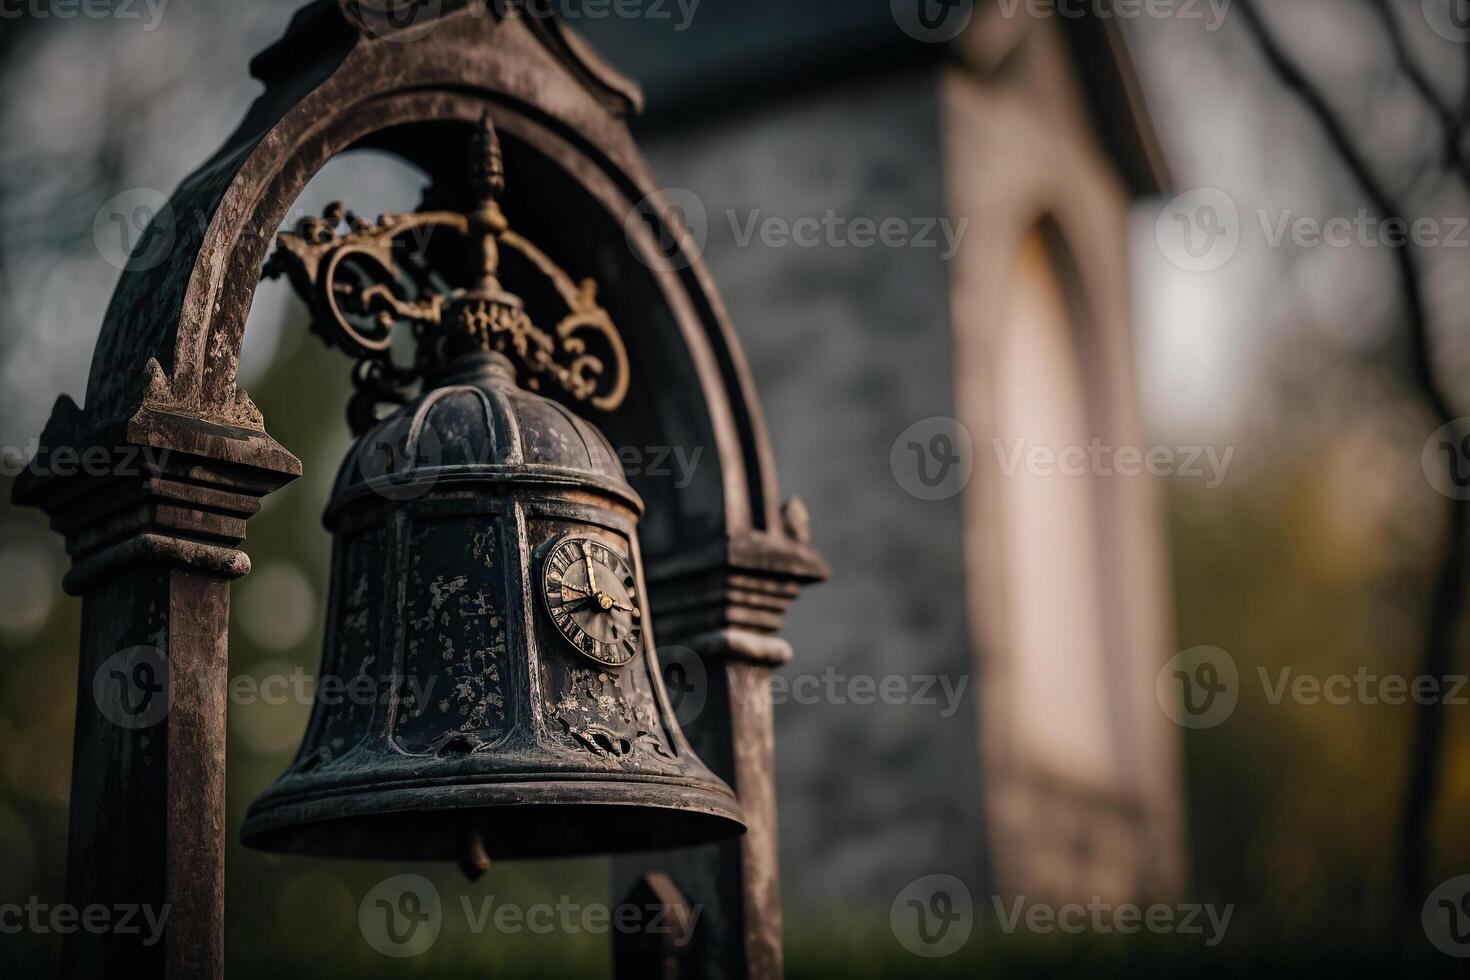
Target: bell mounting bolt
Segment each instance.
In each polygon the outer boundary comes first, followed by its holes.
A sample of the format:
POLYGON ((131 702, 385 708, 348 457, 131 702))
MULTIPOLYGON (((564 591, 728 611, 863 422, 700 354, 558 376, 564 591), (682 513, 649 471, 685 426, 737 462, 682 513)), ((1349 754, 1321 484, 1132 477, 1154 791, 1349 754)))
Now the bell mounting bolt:
POLYGON ((380 405, 406 405, 427 382, 443 375, 449 362, 468 352, 500 352, 516 362, 524 385, 535 392, 548 380, 565 395, 605 413, 618 410, 629 391, 630 371, 624 340, 608 312, 597 301, 598 285, 593 279, 576 280, 531 242, 512 231, 499 202, 506 189, 505 165, 498 134, 487 112, 470 140, 468 182, 473 204, 466 210, 382 214, 374 224, 333 202, 322 215, 303 218, 292 232, 279 233, 275 250, 261 273, 265 279, 287 278, 312 311, 311 331, 358 360, 352 374, 357 391, 347 410, 353 432, 360 435, 378 421, 380 405), (501 285, 501 251, 518 253, 528 270, 549 280, 564 307, 553 329, 537 327, 521 298, 501 285), (406 326, 413 333, 415 352, 412 365, 395 364, 392 354, 394 332, 406 326))

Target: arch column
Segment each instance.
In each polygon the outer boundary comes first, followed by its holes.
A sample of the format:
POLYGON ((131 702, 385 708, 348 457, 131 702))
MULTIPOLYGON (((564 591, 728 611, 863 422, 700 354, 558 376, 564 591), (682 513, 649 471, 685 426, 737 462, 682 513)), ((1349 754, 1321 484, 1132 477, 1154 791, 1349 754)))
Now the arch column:
MULTIPOLYGON (((768 674, 791 654, 777 635, 800 586, 826 576, 799 507, 781 508, 765 427, 743 356, 709 276, 695 255, 651 262, 662 230, 622 228, 633 203, 659 194, 626 125, 642 96, 553 18, 525 15, 499 20, 493 4, 452 0, 428 7, 406 0, 413 39, 384 33, 381 16, 367 21, 354 0, 317 0, 300 10, 283 38, 251 65, 267 89, 222 149, 181 186, 139 244, 139 252, 165 256, 155 265, 123 273, 95 349, 84 410, 63 396, 43 436, 41 454, 95 452, 102 475, 20 481, 15 499, 46 510, 74 558, 66 588, 84 597, 68 883, 68 902, 147 905, 167 917, 162 940, 77 932, 66 947, 70 976, 199 978, 223 976, 224 756, 230 582, 250 570, 241 542, 262 498, 302 473, 301 463, 266 433, 264 417, 235 382, 247 313, 274 230, 312 175, 344 149, 374 147, 409 158, 436 178, 429 197, 451 195, 462 156, 446 134, 490 111, 507 137, 507 166, 527 160, 525 189, 539 179, 576 194, 542 193, 506 203, 517 226, 566 250, 601 249, 573 260, 617 259, 598 296, 620 319, 635 371, 647 379, 603 428, 626 444, 701 449, 706 459, 692 484, 678 491, 634 483, 650 506, 643 541, 659 635, 707 658, 713 705, 689 733, 752 815, 750 835, 733 844, 638 863, 637 872, 658 871, 705 914, 685 976, 778 976, 781 969, 768 674), (161 718, 141 726, 162 678, 171 697, 161 718), (96 694, 99 672, 113 688, 114 700, 96 694)), ((655 975, 647 953, 629 953, 634 976, 655 975)))
POLYGON ((65 900, 82 922, 65 943, 64 970, 68 977, 126 977, 209 978, 223 976, 226 706, 228 675, 229 582, 249 572, 251 562, 241 549, 247 519, 259 510, 261 498, 301 474, 300 462, 264 433, 188 417, 144 404, 128 423, 85 431, 81 414, 64 398, 44 436, 40 472, 68 473, 67 459, 92 460, 75 475, 19 479, 15 501, 44 508, 74 561, 63 585, 83 600, 73 766, 65 900), (83 927, 86 911, 102 905, 118 928, 100 931, 83 927))

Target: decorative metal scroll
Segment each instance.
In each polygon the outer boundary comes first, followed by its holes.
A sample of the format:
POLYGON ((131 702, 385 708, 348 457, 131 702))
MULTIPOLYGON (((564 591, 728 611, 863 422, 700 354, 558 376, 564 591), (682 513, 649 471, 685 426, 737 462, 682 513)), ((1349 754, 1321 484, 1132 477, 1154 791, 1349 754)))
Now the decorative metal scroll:
POLYGON ((358 359, 352 375, 357 391, 348 410, 353 431, 359 434, 375 423, 380 405, 402 405, 460 353, 497 350, 517 362, 525 386, 538 391, 547 380, 570 397, 605 412, 615 411, 626 398, 630 379, 626 347, 609 313, 597 301, 597 284, 592 279, 575 280, 530 241, 512 231, 497 201, 505 188, 503 161, 497 133, 486 115, 474 140, 470 182, 478 206, 466 213, 440 211, 382 215, 374 224, 333 203, 321 217, 305 217, 292 232, 278 234, 276 249, 262 272, 265 278, 287 277, 312 310, 312 332, 358 359), (535 325, 521 298, 502 287, 499 277, 502 251, 516 254, 528 272, 545 278, 565 312, 549 331, 535 325), (399 365, 393 358, 395 338, 405 327, 412 332, 414 353, 411 365, 399 365))

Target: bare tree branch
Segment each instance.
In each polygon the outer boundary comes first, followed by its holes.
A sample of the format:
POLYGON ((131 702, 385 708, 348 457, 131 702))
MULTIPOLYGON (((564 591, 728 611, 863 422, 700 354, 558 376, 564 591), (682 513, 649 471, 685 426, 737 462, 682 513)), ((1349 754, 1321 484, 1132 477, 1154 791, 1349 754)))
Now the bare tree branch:
POLYGON ((1465 73, 1459 113, 1456 122, 1456 131, 1457 145, 1463 145, 1463 137, 1470 126, 1470 45, 1464 45, 1465 59, 1465 73))
MULTIPOLYGON (((1417 706, 1410 751, 1409 776, 1403 791, 1398 839, 1399 910, 1405 915, 1417 917, 1429 876, 1432 819, 1440 791, 1444 725, 1443 705, 1436 702, 1417 706)), ((1377 177, 1344 121, 1285 51, 1261 15, 1255 0, 1239 0, 1238 8, 1272 70, 1303 103, 1318 122, 1335 152, 1383 219, 1403 219, 1403 209, 1377 177)), ((1421 673, 1444 682, 1453 662, 1455 641, 1463 615, 1463 600, 1467 584, 1466 547, 1470 537, 1470 502, 1450 499, 1447 503, 1444 547, 1426 615, 1426 628, 1421 656, 1421 673)), ((1448 426, 1453 443, 1459 447, 1470 433, 1458 419, 1434 371, 1432 330, 1428 302, 1415 248, 1407 243, 1392 249, 1404 305, 1411 371, 1416 386, 1439 426, 1448 426)))
POLYGON ((1463 153, 1462 142, 1464 112, 1454 110, 1436 89, 1433 83, 1409 50, 1406 37, 1387 0, 1372 0, 1370 6, 1383 24, 1399 67, 1437 118, 1443 139, 1446 166, 1452 168, 1466 185, 1470 187, 1470 162, 1463 153))

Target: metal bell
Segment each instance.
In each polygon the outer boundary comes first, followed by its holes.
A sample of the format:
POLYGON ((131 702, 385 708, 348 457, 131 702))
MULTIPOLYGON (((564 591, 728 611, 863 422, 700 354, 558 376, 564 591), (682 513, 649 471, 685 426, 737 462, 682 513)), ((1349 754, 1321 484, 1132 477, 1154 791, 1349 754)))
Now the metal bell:
POLYGON ((333 574, 319 692, 301 750, 289 770, 252 805, 241 835, 247 845, 273 851, 350 857, 458 860, 473 875, 495 858, 528 858, 659 849, 704 843, 744 832, 742 816, 733 792, 699 761, 681 733, 660 680, 635 528, 642 508, 607 440, 593 425, 555 402, 517 386, 514 365, 498 352, 480 351, 457 358, 430 390, 362 435, 341 469, 324 521, 334 536, 333 574))

